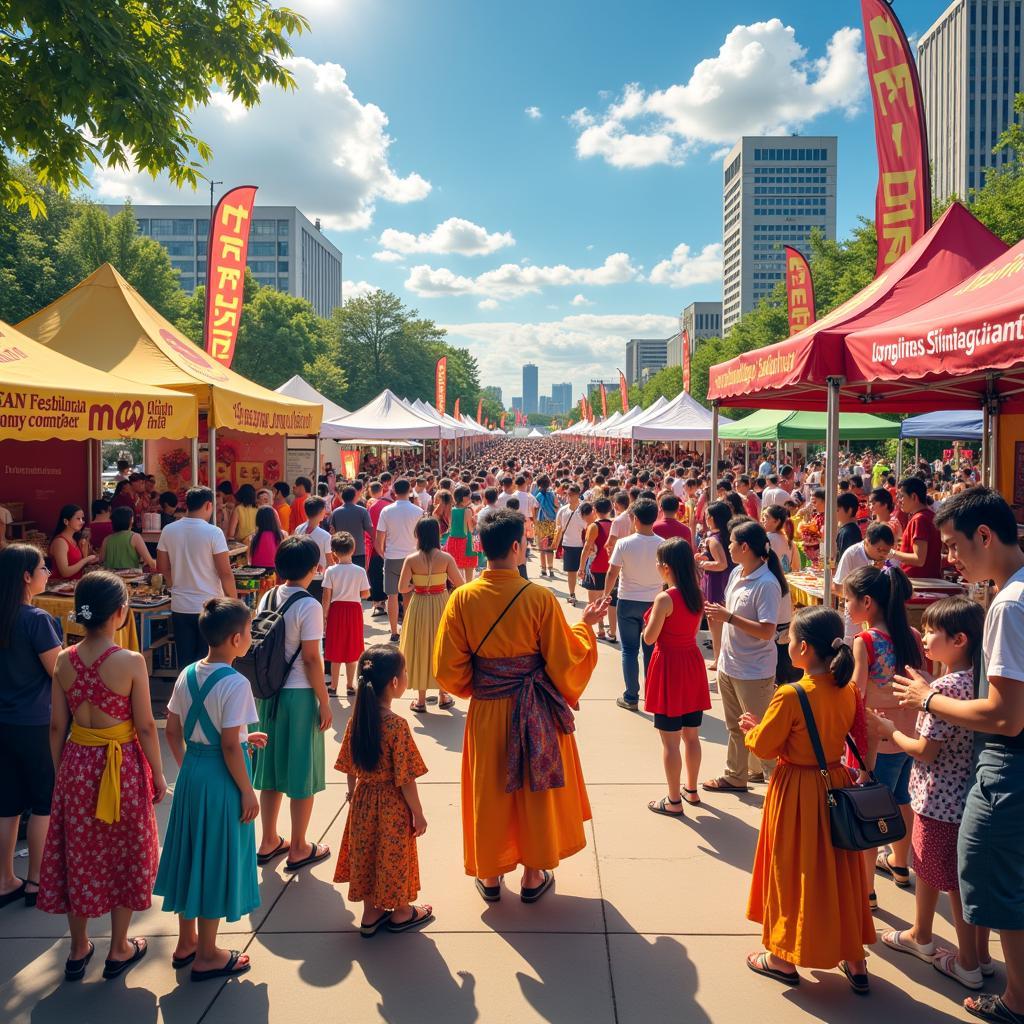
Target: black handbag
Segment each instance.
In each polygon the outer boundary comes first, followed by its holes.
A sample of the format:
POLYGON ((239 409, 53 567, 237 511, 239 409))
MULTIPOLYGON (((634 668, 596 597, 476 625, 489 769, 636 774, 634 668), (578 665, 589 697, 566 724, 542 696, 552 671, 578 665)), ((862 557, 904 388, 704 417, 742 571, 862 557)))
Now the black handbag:
POLYGON ((838 788, 832 787, 823 748, 806 692, 800 683, 792 683, 800 701, 809 735, 826 789, 826 805, 828 810, 832 843, 835 848, 854 851, 870 850, 902 839, 906 834, 906 825, 892 792, 869 772, 852 738, 847 734, 846 741, 862 770, 868 772, 871 781, 864 784, 838 788))

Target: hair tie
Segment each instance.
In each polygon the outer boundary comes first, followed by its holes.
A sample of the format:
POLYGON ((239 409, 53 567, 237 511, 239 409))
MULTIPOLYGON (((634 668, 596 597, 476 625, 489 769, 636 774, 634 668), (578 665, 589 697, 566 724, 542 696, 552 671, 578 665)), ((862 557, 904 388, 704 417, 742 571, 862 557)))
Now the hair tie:
POLYGON ((833 641, 831 646, 833 651, 839 652, 842 648, 850 646, 843 637, 836 637, 833 641))

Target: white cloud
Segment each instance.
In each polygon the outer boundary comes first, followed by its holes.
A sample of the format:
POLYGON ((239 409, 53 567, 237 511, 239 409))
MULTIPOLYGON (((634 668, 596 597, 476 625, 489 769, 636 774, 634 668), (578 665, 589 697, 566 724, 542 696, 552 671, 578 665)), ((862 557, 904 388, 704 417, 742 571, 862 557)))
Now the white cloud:
POLYGON ((823 55, 812 59, 797 41, 795 30, 777 18, 731 29, 716 56, 698 62, 687 82, 647 93, 636 82, 626 85, 619 99, 598 115, 583 107, 569 119, 580 130, 575 147, 580 158, 599 156, 617 168, 681 163, 693 149, 706 145, 732 144, 741 135, 784 134, 795 131, 825 113, 839 109, 850 115, 856 113, 866 91, 866 72, 859 29, 847 27, 834 32, 823 55))
POLYGON ((649 279, 652 284, 664 284, 679 288, 702 284, 720 282, 722 278, 722 243, 709 243, 698 253, 691 255, 690 246, 681 242, 673 251, 671 258, 660 262, 652 269, 649 279))
MULTIPOLYGON (((516 245, 511 232, 489 232, 483 227, 465 219, 452 217, 439 224, 429 233, 414 234, 389 228, 381 233, 379 243, 384 250, 402 254, 424 253, 453 254, 472 256, 490 254, 502 248, 516 245)), ((385 259, 384 255, 375 258, 385 259)))
POLYGON ((586 298, 583 294, 576 294, 571 301, 571 305, 578 307, 593 305, 593 303, 586 298))
MULTIPOLYGON (((361 103, 347 82, 345 69, 335 63, 317 63, 301 56, 285 60, 295 76, 298 89, 291 91, 262 86, 260 105, 248 110, 222 93, 215 93, 210 104, 191 113, 193 132, 213 145, 214 157, 206 171, 232 185, 255 180, 259 185, 258 204, 298 205, 309 218, 320 217, 323 227, 333 230, 366 229, 372 222, 378 200, 405 204, 426 198, 432 185, 414 171, 402 177, 390 163, 387 114, 373 103, 361 103), (316 159, 309 158, 315 143, 316 159)), ((139 203, 203 202, 202 194, 176 189, 163 174, 154 180, 144 173, 107 168, 96 172, 93 189, 104 200, 116 202, 128 197, 139 203)))
POLYGON ((382 262, 389 263, 401 263, 406 257, 401 253, 384 250, 372 253, 372 259, 382 262))
POLYGON ((474 277, 458 275, 446 268, 435 268, 428 265, 418 265, 411 268, 404 286, 419 297, 439 297, 459 295, 479 295, 487 298, 508 299, 539 292, 544 288, 571 285, 605 286, 638 280, 641 276, 639 268, 632 263, 629 255, 621 252, 609 255, 601 266, 594 268, 573 268, 563 264, 552 266, 526 266, 509 263, 474 277))
POLYGON ((524 112, 531 119, 540 119, 543 115, 539 107, 535 106, 528 106, 524 112))
POLYGON ((378 286, 373 285, 365 281, 351 281, 345 280, 342 285, 342 294, 345 301, 355 298, 362 298, 378 290, 378 286))
POLYGON ((496 299, 484 299, 477 304, 479 309, 484 310, 493 310, 498 308, 500 304, 496 299))

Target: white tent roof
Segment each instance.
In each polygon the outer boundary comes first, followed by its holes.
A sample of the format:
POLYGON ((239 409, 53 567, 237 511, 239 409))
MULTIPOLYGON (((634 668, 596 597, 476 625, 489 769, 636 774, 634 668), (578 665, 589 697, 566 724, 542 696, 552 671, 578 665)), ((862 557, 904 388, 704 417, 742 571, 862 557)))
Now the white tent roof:
POLYGON ((421 414, 436 419, 451 432, 444 435, 445 438, 465 437, 469 432, 468 428, 463 424, 446 413, 441 413, 432 406, 418 399, 410 403, 406 401, 413 409, 421 414))
MULTIPOLYGON (((636 440, 679 441, 706 441, 712 438, 713 413, 691 397, 688 393, 682 392, 665 407, 653 418, 634 425, 631 429, 631 437, 636 440)), ((720 424, 724 426, 732 421, 720 416, 720 424)))
POLYGON ((635 416, 632 415, 633 411, 622 419, 619 424, 611 428, 607 436, 629 438, 633 436, 631 430, 638 424, 646 422, 654 418, 670 404, 664 396, 659 396, 652 404, 645 409, 640 410, 635 416))
POLYGON ((299 375, 295 375, 275 390, 275 392, 286 396, 323 405, 323 420, 331 420, 348 414, 348 410, 333 402, 320 393, 299 375))
POLYGON ((464 425, 473 433, 483 435, 490 435, 492 432, 467 414, 461 414, 461 418, 464 425))
POLYGON ((525 436, 528 438, 543 438, 548 436, 540 431, 536 426, 525 436))
POLYGON ((444 436, 452 436, 439 421, 425 416, 405 403, 389 389, 385 389, 381 394, 353 413, 324 423, 320 433, 325 437, 352 439, 397 440, 438 439, 444 436))

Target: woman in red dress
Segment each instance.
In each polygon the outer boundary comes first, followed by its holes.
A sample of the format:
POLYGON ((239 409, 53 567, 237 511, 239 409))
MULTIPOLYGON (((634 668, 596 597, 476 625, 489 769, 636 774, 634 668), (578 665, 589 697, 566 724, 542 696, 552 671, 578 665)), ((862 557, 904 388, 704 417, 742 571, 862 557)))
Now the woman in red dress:
POLYGON ((116 978, 146 954, 146 939, 127 937, 132 913, 149 908, 158 862, 158 837, 153 805, 166 794, 157 731, 151 708, 147 667, 141 654, 120 649, 112 640, 129 612, 127 590, 122 580, 110 572, 94 572, 80 582, 75 592, 75 618, 86 630, 86 639, 59 654, 54 673, 50 747, 58 767, 49 828, 42 861, 38 907, 48 913, 68 915, 72 947, 64 970, 67 980, 80 980, 96 948, 87 935, 88 919, 111 914, 111 940, 102 976, 116 978))
POLYGON ((666 540, 657 550, 658 568, 669 589, 657 596, 646 617, 643 641, 654 646, 645 681, 645 709, 654 714, 654 724, 662 739, 664 765, 669 792, 667 797, 649 803, 649 809, 655 813, 676 816, 683 814, 683 801, 698 806, 697 781, 701 760, 699 733, 703 712, 712 708, 705 661, 697 645, 697 634, 702 619, 703 601, 691 546, 682 537, 666 540), (680 752, 680 740, 684 750, 686 785, 680 788, 683 759, 680 752))
POLYGON ((83 509, 75 505, 66 505, 61 508, 49 548, 49 555, 53 572, 59 579, 76 581, 80 579, 85 568, 97 562, 98 557, 81 548, 85 518, 83 509))

